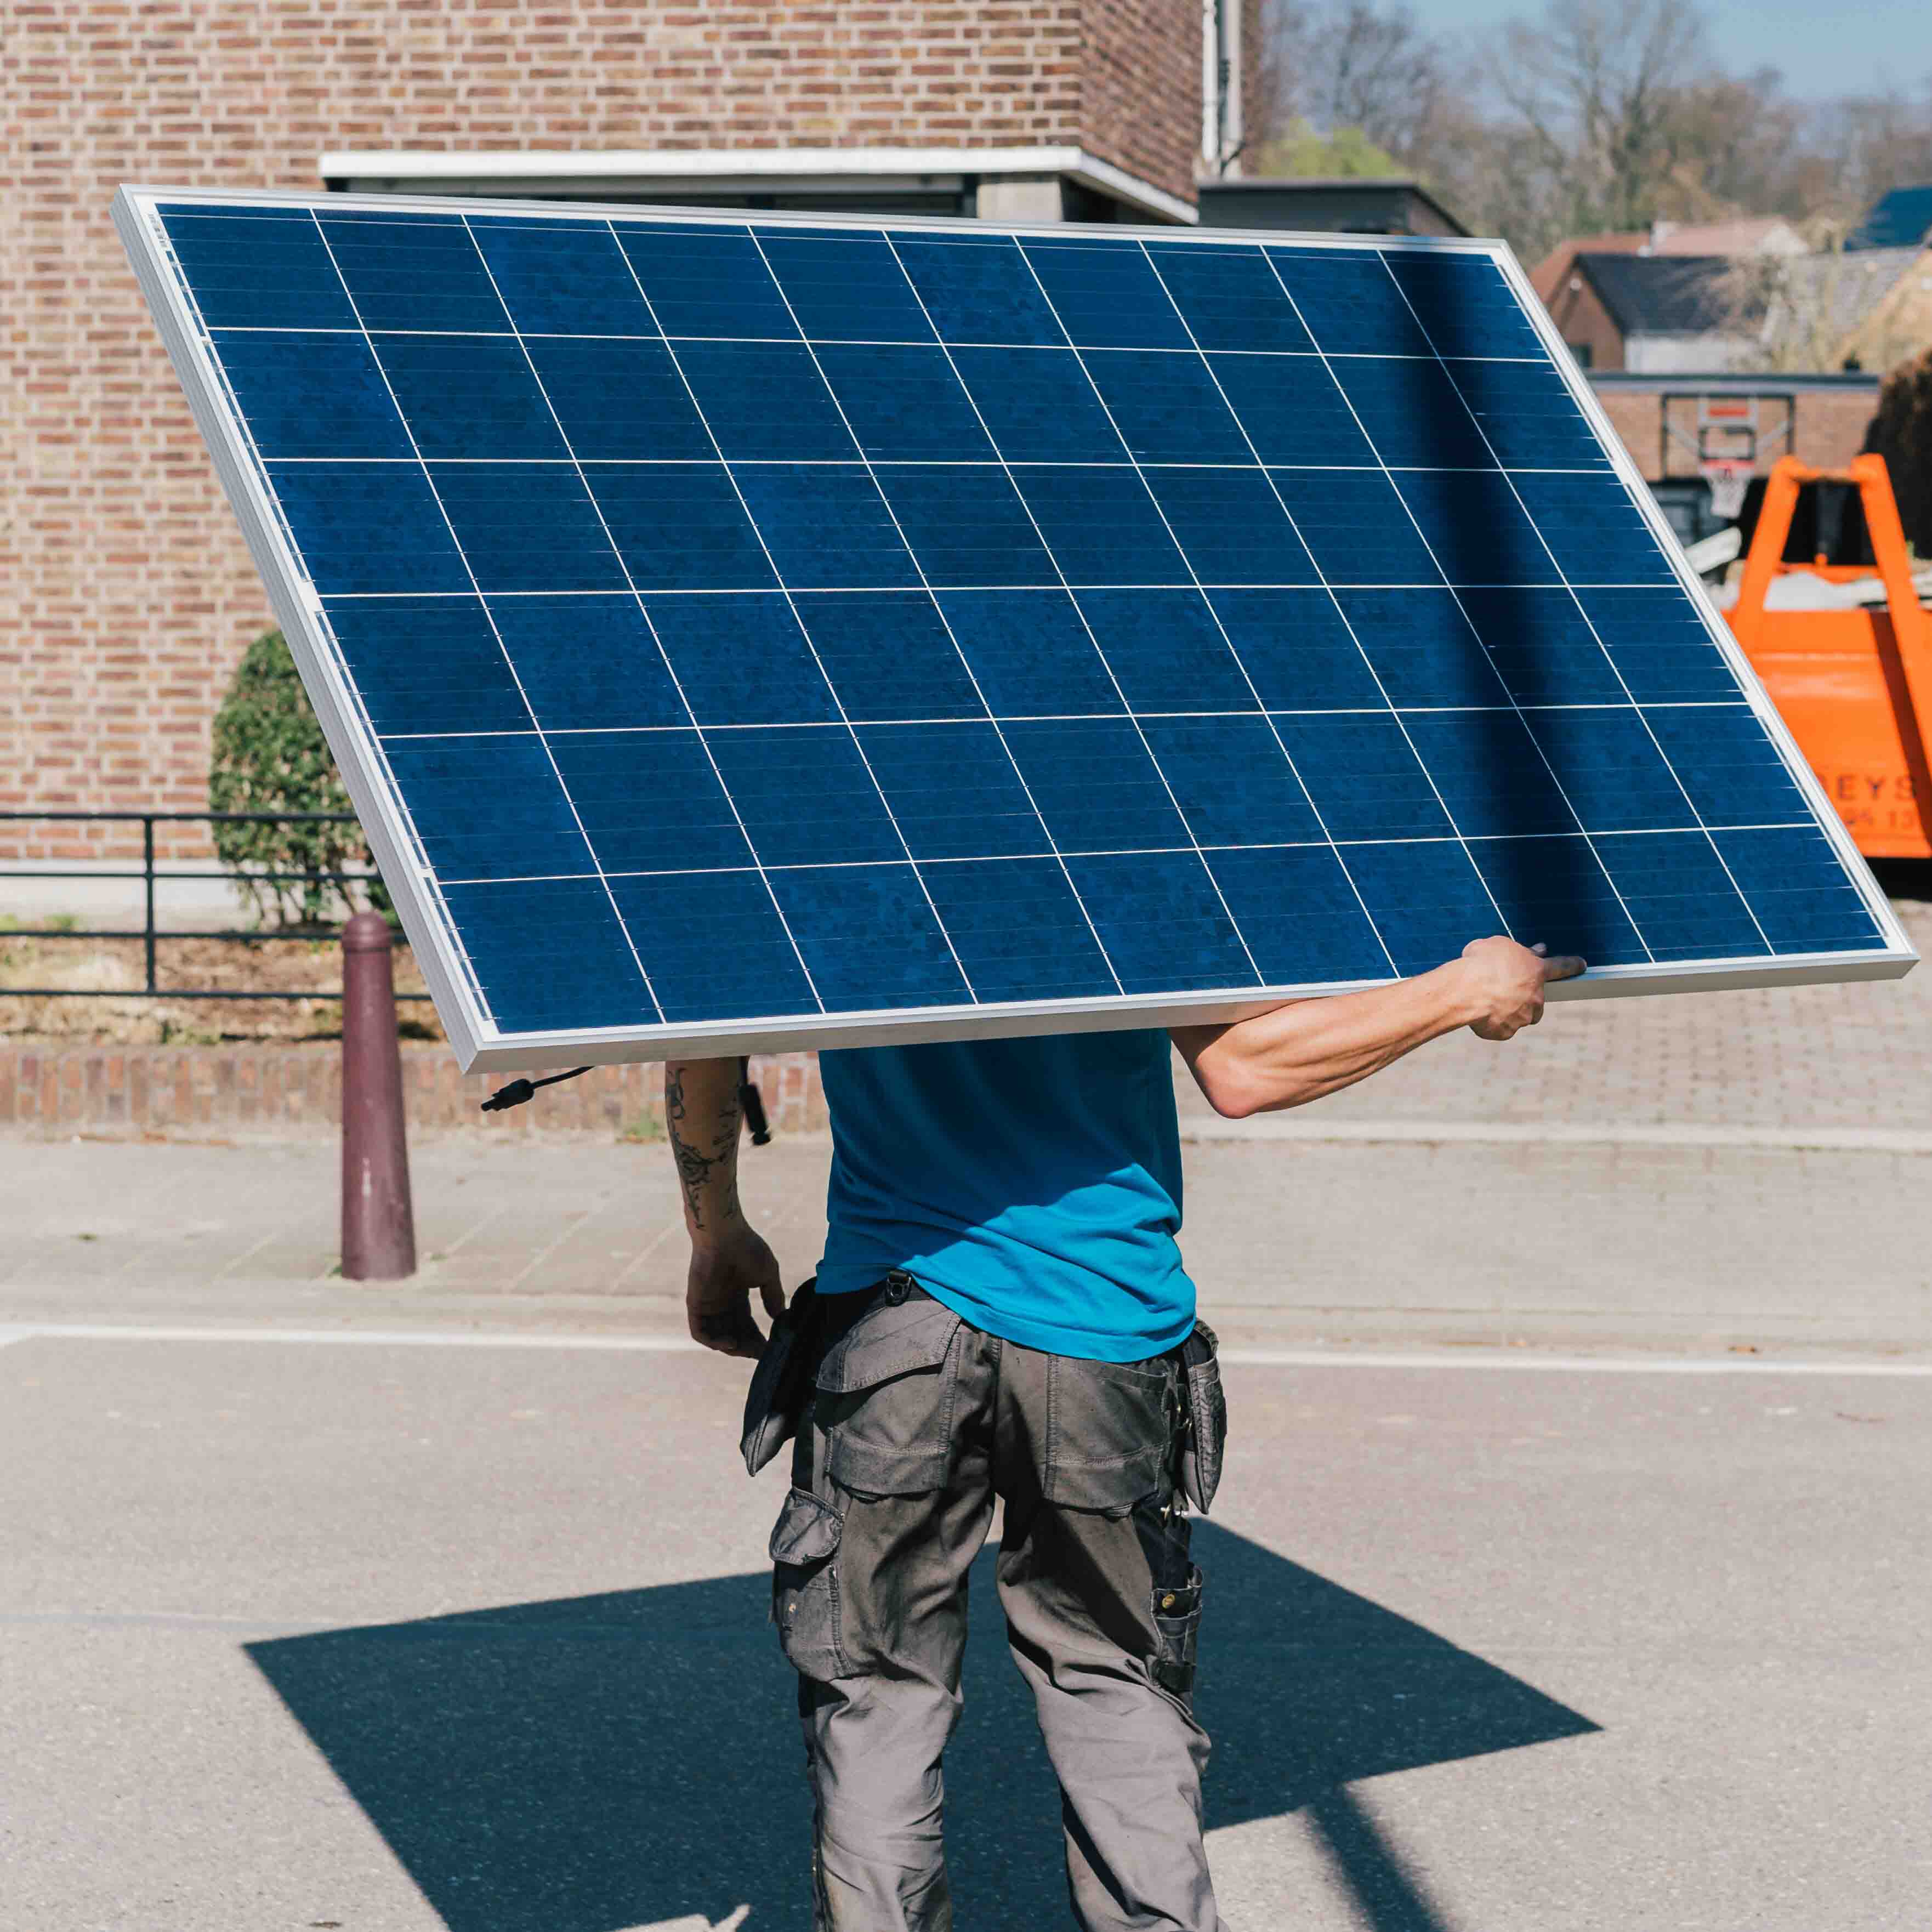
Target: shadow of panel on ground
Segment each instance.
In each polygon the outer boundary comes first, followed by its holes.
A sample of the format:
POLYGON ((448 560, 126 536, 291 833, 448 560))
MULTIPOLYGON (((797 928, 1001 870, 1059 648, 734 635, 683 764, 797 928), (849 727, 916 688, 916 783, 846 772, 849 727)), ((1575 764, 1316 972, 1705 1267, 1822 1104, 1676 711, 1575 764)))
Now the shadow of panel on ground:
MULTIPOLYGON (((806 1932, 809 1819, 790 1673, 765 1623, 766 1580, 744 1575, 259 1642, 248 1653, 452 1932, 616 1932, 698 1916, 715 1924, 748 1904, 743 1932, 806 1932)), ((1577 1736, 1596 1727, 1534 1688, 1412 1622, 1226 1531, 1198 1525, 1196 1551, 1209 1579, 1199 1712, 1216 1742, 1208 1792, 1210 1827, 1307 1810, 1358 1912, 1372 1927, 1425 1932, 1440 1924, 1346 1785, 1390 1772, 1577 1736)), ((966 1715, 948 1757, 949 1844, 960 1924, 992 1929, 1066 1924, 1056 1796, 1023 1687, 1006 1657, 988 1552, 974 1568, 966 1715)))

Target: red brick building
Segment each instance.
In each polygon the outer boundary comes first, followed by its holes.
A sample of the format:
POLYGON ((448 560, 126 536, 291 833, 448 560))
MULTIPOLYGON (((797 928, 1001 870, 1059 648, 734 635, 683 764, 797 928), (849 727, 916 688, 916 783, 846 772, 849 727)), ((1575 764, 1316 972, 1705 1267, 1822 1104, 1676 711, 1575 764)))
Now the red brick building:
MULTIPOLYGON (((1196 178, 1237 149, 1258 30, 1258 0, 1024 0, 974 5, 935 0, 779 0, 766 5, 622 0, 574 8, 500 0, 13 0, 0 52, 0 809, 198 808, 204 802, 208 724, 242 647, 272 621, 264 597, 110 224, 109 201, 121 183, 319 190, 328 186, 969 213, 1024 219, 1192 220, 1196 178)), ((14 838, 0 841, 20 857, 53 852, 50 827, 14 838)))

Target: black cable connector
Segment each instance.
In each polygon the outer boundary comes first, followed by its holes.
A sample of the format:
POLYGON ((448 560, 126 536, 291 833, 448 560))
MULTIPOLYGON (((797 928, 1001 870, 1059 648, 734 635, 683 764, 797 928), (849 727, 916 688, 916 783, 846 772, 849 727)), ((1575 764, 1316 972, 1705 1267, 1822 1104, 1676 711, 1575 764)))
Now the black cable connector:
POLYGON ((759 1087, 748 1078, 748 1064, 741 1062, 741 1082, 739 1094, 742 1112, 753 1146, 764 1146, 770 1142, 771 1132, 759 1087))
MULTIPOLYGON (((539 1079, 520 1078, 498 1090, 481 1104, 481 1111, 489 1112, 506 1111, 530 1102, 540 1088, 574 1078, 592 1070, 587 1065, 539 1079)), ((745 1123, 754 1146, 768 1145, 772 1136, 760 1088, 748 1077, 748 1059, 741 1057, 738 1096, 745 1123)))
POLYGON ((541 1079, 518 1078, 497 1090, 481 1104, 481 1110, 486 1112, 504 1111, 530 1102, 538 1089, 575 1078, 592 1070, 587 1065, 541 1079))

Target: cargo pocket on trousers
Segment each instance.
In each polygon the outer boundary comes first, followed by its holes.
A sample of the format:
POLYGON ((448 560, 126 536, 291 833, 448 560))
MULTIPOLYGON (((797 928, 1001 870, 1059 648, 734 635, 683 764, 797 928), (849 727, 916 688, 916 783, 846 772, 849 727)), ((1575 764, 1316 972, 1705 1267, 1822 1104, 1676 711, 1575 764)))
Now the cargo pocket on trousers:
POLYGON ((826 1435, 826 1472, 844 1490, 868 1496, 916 1494, 943 1485, 951 1466, 952 1409, 958 1370, 961 1317, 903 1278, 896 1276, 822 1360, 818 1370, 817 1422, 826 1435))
POLYGON ((770 1551, 773 1563, 772 1616, 786 1658, 802 1676, 823 1682, 846 1674, 838 1640, 838 1598, 836 1558, 843 1522, 835 1510, 806 1491, 794 1488, 789 1492, 770 1540, 770 1551))
POLYGON ((1115 1364, 1055 1355, 1048 1361, 1048 1409, 1042 1492, 1048 1502, 1123 1515, 1144 1498, 1163 1491, 1168 1483, 1178 1391, 1175 1370, 1164 1356, 1141 1364, 1115 1364))
POLYGON ((1150 1661, 1150 1673, 1158 1686, 1190 1707, 1194 1685, 1204 1583, 1202 1571, 1190 1564, 1186 1586, 1153 1590, 1150 1609, 1157 1640, 1156 1652, 1150 1661))

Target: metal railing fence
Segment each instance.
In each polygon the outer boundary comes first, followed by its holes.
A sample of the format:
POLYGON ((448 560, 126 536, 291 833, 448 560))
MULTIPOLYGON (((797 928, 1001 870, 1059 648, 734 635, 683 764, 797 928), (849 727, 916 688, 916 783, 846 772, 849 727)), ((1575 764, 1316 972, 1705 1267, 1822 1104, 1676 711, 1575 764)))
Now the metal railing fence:
MULTIPOLYGON (((172 824, 356 824, 352 813, 232 813, 168 812, 0 811, 0 824, 138 824, 142 831, 142 862, 137 870, 0 865, 0 879, 139 880, 142 884, 144 918, 139 928, 24 926, 0 936, 52 940, 143 941, 145 980, 142 988, 110 991, 92 988, 0 986, 0 998, 166 998, 172 1000, 340 1000, 341 988, 295 991, 194 988, 160 986, 158 978, 158 947, 172 941, 198 940, 248 944, 314 942, 339 938, 339 924, 206 930, 159 927, 156 918, 157 886, 183 881, 367 886, 374 875, 364 872, 225 866, 184 873, 157 872, 155 826, 172 824)), ((428 993, 398 992, 398 1000, 428 1001, 428 993)))

